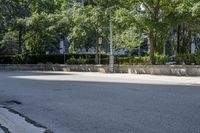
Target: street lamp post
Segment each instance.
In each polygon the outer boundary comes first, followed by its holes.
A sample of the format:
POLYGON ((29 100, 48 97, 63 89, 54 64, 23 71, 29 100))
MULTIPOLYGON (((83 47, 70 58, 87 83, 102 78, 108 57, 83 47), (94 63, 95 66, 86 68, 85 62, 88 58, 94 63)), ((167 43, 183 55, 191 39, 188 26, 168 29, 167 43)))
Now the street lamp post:
POLYGON ((112 12, 110 9, 110 49, 109 62, 109 69, 110 73, 113 73, 114 71, 114 62, 113 49, 113 36, 112 23, 112 12))

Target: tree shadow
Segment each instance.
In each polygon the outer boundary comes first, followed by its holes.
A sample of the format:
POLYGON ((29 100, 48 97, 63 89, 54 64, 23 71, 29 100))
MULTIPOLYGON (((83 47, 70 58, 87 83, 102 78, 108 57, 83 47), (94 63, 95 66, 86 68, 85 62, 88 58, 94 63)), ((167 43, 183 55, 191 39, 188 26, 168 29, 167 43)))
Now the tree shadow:
MULTIPOLYGON (((9 91, 5 93, 14 99, 24 103, 17 108, 20 110, 24 110, 30 112, 30 116, 42 124, 53 128, 54 131, 61 132, 65 130, 68 126, 74 132, 86 132, 93 133, 91 132, 99 133, 103 132, 116 133, 131 133, 135 132, 142 133, 158 133, 181 132, 195 132, 199 130, 200 121, 198 116, 200 116, 200 89, 198 86, 180 85, 169 85, 137 83, 107 82, 76 81, 72 79, 70 81, 50 80, 40 80, 24 79, 8 77, 12 81, 12 85, 7 83, 7 88, 12 88, 7 90, 0 87, 0 90, 9 91), (44 123, 47 121, 53 122, 53 126, 49 123, 44 123)), ((39 73, 39 75, 43 75, 45 73, 39 73)), ((33 73, 32 75, 37 75, 37 73, 33 73)), ((16 76, 20 74, 12 74, 16 76)))

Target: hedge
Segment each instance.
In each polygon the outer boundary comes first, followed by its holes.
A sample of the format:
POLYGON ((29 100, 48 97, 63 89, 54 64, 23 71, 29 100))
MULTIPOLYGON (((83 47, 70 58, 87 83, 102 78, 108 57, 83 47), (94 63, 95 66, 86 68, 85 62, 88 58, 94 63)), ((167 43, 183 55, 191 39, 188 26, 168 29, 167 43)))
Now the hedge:
MULTIPOLYGON (((62 55, 11 55, 9 56, 0 56, 0 64, 63 64, 64 62, 64 56, 62 55)), ((167 63, 165 62, 171 61, 176 62, 177 65, 181 65, 185 64, 187 65, 191 65, 195 64, 196 65, 200 65, 200 52, 195 53, 197 54, 180 54, 176 56, 171 58, 164 56, 156 55, 155 58, 156 65, 163 65, 167 63)), ((114 57, 115 61, 115 64, 122 65, 148 65, 150 61, 148 56, 143 57, 123 56, 125 55, 120 56, 118 55, 114 57)), ((95 54, 67 54, 69 55, 65 55, 66 63, 67 64, 95 64, 95 54)), ((109 56, 107 55, 101 55, 101 64, 109 64, 109 56)))
POLYGON ((180 54, 175 57, 175 60, 176 64, 180 64, 183 65, 181 64, 192 65, 200 65, 200 54, 196 53, 198 54, 180 54))
MULTIPOLYGON (((0 56, 0 64, 63 64, 64 62, 64 56, 62 55, 14 55, 12 56, 0 56)), ((66 64, 95 64, 95 54, 67 54, 66 56, 65 54, 66 64)), ((136 64, 146 65, 150 63, 149 57, 137 57, 121 55, 117 55, 113 58, 115 59, 115 64, 122 65, 129 65, 136 64)), ((163 56, 160 56, 156 55, 155 61, 156 59, 156 64, 161 65, 166 64, 166 63, 168 60, 168 58, 163 56)), ((101 64, 109 64, 109 56, 107 55, 101 55, 101 64)))
MULTIPOLYGON (((10 55, 8 56, 0 56, 0 64, 42 64, 40 63, 45 64, 49 63, 54 64, 63 64, 64 62, 64 55, 10 55)), ((85 64, 86 63, 91 64, 95 64, 95 54, 67 54, 66 56, 65 54, 66 63, 76 64, 78 63, 77 61, 83 62, 83 60, 86 60, 85 64), (74 63, 73 61, 74 59, 74 63)), ((103 61, 109 58, 108 55, 101 55, 102 61, 103 61)), ((106 64, 108 62, 107 60, 106 64)))

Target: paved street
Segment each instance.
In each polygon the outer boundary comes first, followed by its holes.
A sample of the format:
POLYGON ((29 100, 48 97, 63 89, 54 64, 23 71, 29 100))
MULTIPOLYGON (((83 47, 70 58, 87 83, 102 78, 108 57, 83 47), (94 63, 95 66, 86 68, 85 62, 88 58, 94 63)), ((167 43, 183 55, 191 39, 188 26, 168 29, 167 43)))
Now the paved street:
MULTIPOLYGON (((85 73, 49 72, 0 72, 0 105, 13 109, 34 121, 51 130, 55 133, 200 133, 200 77, 186 77, 160 76, 140 75, 118 74, 85 73)), ((10 130, 9 124, 6 124, 2 119, 5 113, 9 115, 6 110, 0 109, 0 125, 3 125, 10 130)), ((4 132, 0 129, 0 133, 4 132)), ((18 124, 10 119, 12 122, 18 124)))

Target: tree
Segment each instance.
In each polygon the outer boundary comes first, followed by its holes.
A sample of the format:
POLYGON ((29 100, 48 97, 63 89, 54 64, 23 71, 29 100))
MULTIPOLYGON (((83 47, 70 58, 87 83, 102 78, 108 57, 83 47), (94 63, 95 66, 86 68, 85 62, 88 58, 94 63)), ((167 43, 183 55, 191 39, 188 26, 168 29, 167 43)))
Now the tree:
POLYGON ((103 43, 104 45, 109 43, 109 23, 110 19, 109 15, 111 11, 113 15, 112 19, 114 32, 113 38, 114 40, 114 46, 117 48, 126 48, 131 49, 140 45, 144 38, 148 38, 148 44, 150 55, 151 64, 155 64, 154 53, 158 53, 161 54, 167 42, 172 37, 171 33, 173 33, 174 42, 173 43, 173 48, 177 50, 178 53, 189 53, 192 40, 192 36, 193 36, 200 31, 199 27, 200 13, 200 4, 198 0, 117 0, 73 0, 69 2, 65 0, 16 0, 5 0, 0 2, 0 38, 1 46, 5 48, 9 47, 8 42, 13 45, 14 49, 18 44, 18 50, 11 50, 20 54, 27 50, 33 54, 43 54, 50 46, 54 54, 59 49, 58 46, 60 39, 59 35, 61 34, 68 38, 71 44, 70 49, 75 52, 77 48, 83 48, 96 47, 96 63, 100 63, 98 61, 101 48, 98 42, 99 37, 103 37, 103 43))
POLYGON ((155 64, 155 59, 154 55, 155 51, 155 46, 158 45, 159 36, 162 35, 164 36, 165 35, 169 33, 170 26, 169 25, 168 20, 173 11, 173 4, 174 4, 172 0, 171 1, 167 0, 135 0, 133 1, 129 1, 129 3, 128 5, 125 1, 124 8, 125 6, 124 12, 127 12, 129 15, 127 22, 133 24, 140 29, 143 30, 144 33, 147 33, 148 43, 148 45, 150 53, 150 58, 151 64, 155 64))
POLYGON ((30 0, 20 0, 16 1, 10 0, 6 0, 1 2, 1 7, 4 7, 3 11, 5 12, 4 16, 6 19, 7 26, 7 30, 18 32, 18 53, 22 53, 23 45, 23 41, 24 43, 23 37, 25 33, 26 29, 25 28, 22 24, 18 22, 18 19, 28 17, 30 15, 29 6, 31 5, 32 1, 30 0))
POLYGON ((62 31, 61 26, 60 28, 59 22, 64 15, 65 14, 61 12, 66 9, 69 3, 64 0, 55 1, 41 0, 35 0, 30 6, 31 13, 30 17, 22 18, 18 21, 27 28, 27 32, 25 36, 25 41, 26 47, 29 52, 33 54, 44 54, 47 50, 52 49, 51 51, 54 53, 59 49, 57 45, 59 41, 59 35, 62 31), (52 47, 53 48, 55 49, 53 51, 52 47))

